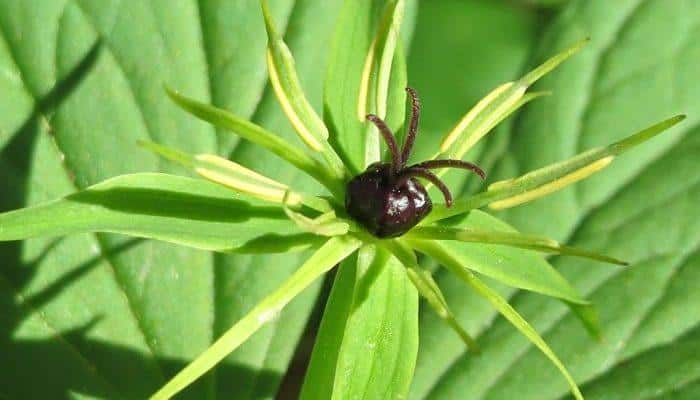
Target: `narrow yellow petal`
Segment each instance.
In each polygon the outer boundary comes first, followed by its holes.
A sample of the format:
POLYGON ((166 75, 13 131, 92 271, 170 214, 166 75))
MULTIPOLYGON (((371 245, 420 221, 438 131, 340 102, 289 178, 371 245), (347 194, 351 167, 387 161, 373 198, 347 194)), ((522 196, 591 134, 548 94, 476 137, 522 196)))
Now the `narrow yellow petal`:
POLYGON ((373 67, 375 57, 376 37, 372 42, 366 58, 362 73, 358 98, 357 113, 358 120, 365 123, 366 115, 368 114, 367 109, 369 97, 369 90, 371 74, 373 67))
POLYGON ((518 86, 508 97, 504 99, 502 103, 491 113, 467 136, 456 154, 456 157, 461 159, 467 152, 471 148, 497 125, 512 107, 518 103, 525 93, 528 88, 525 86, 518 86))

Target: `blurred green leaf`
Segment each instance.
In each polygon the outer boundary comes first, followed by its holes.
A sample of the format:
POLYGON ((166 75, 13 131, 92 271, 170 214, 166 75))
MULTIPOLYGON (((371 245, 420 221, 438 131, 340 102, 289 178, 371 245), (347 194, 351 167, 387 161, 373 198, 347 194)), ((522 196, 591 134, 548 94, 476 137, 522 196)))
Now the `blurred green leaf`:
MULTIPOLYGON (((566 308, 538 296, 499 288, 501 293, 511 297, 511 303, 539 331, 574 376, 587 399, 693 398, 697 393, 700 368, 695 348, 700 324, 697 289, 700 236, 697 210, 700 143, 697 126, 700 97, 694 71, 700 57, 697 41, 700 7, 693 2, 672 3, 659 0, 610 2, 596 1, 572 1, 546 30, 535 62, 584 34, 593 37, 590 46, 536 86, 540 90, 552 90, 554 95, 533 103, 518 116, 512 134, 512 144, 491 175, 495 180, 508 178, 565 159, 587 149, 605 145, 674 114, 689 112, 688 120, 668 134, 655 138, 617 158, 605 171, 571 188, 501 214, 523 232, 548 235, 571 245, 626 259, 632 263, 631 269, 614 269, 586 260, 556 257, 550 262, 599 308, 603 340, 599 344, 589 338, 566 308)), ((459 320, 475 327, 483 353, 478 359, 466 353, 461 344, 447 337, 453 333, 425 317, 421 323, 422 338, 429 334, 437 337, 422 341, 413 398, 448 399, 459 397, 479 399, 561 399, 569 391, 549 362, 504 321, 486 310, 483 303, 463 294, 451 278, 441 274, 435 276, 459 320)))
POLYGON ((514 2, 521 3, 527 6, 532 6, 546 8, 553 8, 560 7, 564 5, 571 0, 513 0, 514 2))

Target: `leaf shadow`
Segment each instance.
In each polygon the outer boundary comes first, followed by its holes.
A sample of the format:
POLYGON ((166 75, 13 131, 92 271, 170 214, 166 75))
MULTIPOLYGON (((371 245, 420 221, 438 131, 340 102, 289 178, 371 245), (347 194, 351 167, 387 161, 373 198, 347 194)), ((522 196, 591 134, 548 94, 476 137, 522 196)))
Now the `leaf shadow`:
POLYGON ((168 217, 213 222, 241 222, 254 218, 279 219, 288 219, 280 207, 256 206, 242 200, 230 199, 196 195, 174 191, 154 189, 130 188, 125 187, 100 190, 95 189, 78 193, 68 196, 67 200, 76 202, 101 206, 115 211, 133 214, 168 217))
MULTIPOLYGON (((47 114, 51 113, 67 99, 79 86, 94 66, 99 57, 103 44, 98 40, 92 46, 86 54, 66 76, 61 80, 42 98, 37 100, 32 112, 18 130, 13 133, 10 140, 0 151, 0 175, 6 181, 0 200, 0 210, 13 210, 25 206, 30 178, 32 156, 37 139, 42 132, 41 123, 48 123, 45 119, 47 114)), ((21 242, 0 243, 0 258, 6 261, 6 265, 19 265, 22 246, 21 242)), ((16 269, 18 276, 13 277, 22 285, 32 276, 24 269, 16 269)), ((52 242, 51 248, 57 246, 61 239, 52 242)), ((41 259, 37 259, 34 264, 40 263, 41 259)), ((50 248, 41 254, 48 254, 50 248)), ((10 271, 1 271, 7 273, 10 271)))
MULTIPOLYGON (((82 325, 58 331, 48 338, 34 338, 23 330, 23 325, 37 324, 38 320, 45 324, 50 325, 39 312, 64 291, 77 282, 107 258, 129 250, 145 240, 134 239, 71 268, 45 288, 32 295, 21 296, 22 289, 30 283, 41 263, 61 242, 61 238, 48 243, 40 255, 26 263, 18 263, 12 274, 0 274, 0 348, 3 354, 0 366, 3 372, 0 376, 0 398, 47 399, 68 399, 77 394, 100 398, 139 399, 147 398, 166 382, 162 372, 169 376, 184 368, 190 361, 152 355, 143 351, 101 340, 94 330, 102 321, 102 316, 94 316, 82 325), (144 379, 143 370, 153 372, 149 379, 144 379), (87 373, 91 373, 93 379, 85 379, 87 373)), ((282 379, 280 372, 224 362, 217 367, 217 374, 228 377, 235 377, 243 382, 255 380, 276 382, 282 379)), ((208 391, 203 379, 197 384, 184 392, 177 398, 202 398, 202 392, 208 391)), ((255 395, 265 399, 276 395, 274 386, 260 385, 255 395)))

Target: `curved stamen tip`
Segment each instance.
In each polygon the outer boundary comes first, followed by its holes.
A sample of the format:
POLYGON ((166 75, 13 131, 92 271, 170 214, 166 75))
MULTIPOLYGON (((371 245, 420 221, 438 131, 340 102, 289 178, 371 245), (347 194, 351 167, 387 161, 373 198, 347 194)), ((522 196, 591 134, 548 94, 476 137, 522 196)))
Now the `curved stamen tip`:
POLYGON ((473 171, 483 180, 485 180, 487 176, 484 170, 482 169, 478 166, 474 165, 474 167, 473 171))

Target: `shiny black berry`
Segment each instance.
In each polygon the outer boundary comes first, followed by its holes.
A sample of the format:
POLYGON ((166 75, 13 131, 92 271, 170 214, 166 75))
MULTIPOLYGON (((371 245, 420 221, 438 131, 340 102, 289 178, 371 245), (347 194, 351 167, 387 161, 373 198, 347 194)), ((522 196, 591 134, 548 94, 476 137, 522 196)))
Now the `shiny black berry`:
POLYGON ((385 237, 398 236, 404 233, 414 226, 432 210, 432 203, 425 189, 416 179, 409 178, 398 184, 396 176, 392 174, 391 164, 373 164, 363 173, 357 176, 350 181, 347 187, 346 208, 351 217, 362 224, 367 229, 377 237, 385 237))
POLYGON ((381 238, 401 236, 421 221, 432 209, 432 202, 425 189, 416 178, 423 178, 434 184, 443 194, 447 207, 452 206, 452 197, 448 187, 429 169, 454 167, 470 170, 476 173, 483 179, 486 175, 477 165, 459 160, 433 160, 423 162, 406 167, 416 136, 420 112, 420 102, 414 89, 406 88, 412 101, 411 118, 406 140, 400 152, 395 137, 384 121, 375 115, 369 114, 366 119, 375 124, 386 142, 392 157, 392 163, 376 163, 371 165, 362 173, 353 178, 347 185, 345 206, 349 215, 374 235, 381 238))

